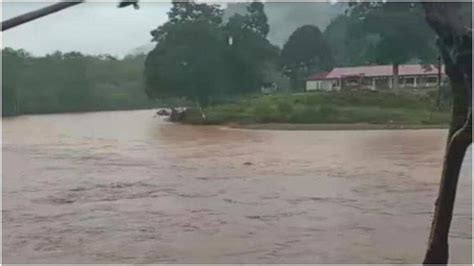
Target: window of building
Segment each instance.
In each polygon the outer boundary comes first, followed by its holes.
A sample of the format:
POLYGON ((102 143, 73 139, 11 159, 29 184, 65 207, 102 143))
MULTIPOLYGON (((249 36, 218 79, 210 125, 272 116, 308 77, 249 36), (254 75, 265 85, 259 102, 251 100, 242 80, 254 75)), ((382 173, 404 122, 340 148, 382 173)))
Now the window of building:
POLYGON ((361 82, 362 85, 371 86, 372 84, 372 79, 370 78, 363 78, 361 82))
POLYGON ((415 78, 413 77, 406 77, 405 80, 405 85, 408 86, 414 86, 415 82, 415 78))
POLYGON ((351 78, 353 79, 347 79, 345 83, 346 85, 351 86, 357 86, 359 84, 359 80, 355 78, 351 78))
POLYGON ((429 84, 437 83, 438 80, 437 77, 427 77, 426 79, 426 83, 431 83, 429 84))

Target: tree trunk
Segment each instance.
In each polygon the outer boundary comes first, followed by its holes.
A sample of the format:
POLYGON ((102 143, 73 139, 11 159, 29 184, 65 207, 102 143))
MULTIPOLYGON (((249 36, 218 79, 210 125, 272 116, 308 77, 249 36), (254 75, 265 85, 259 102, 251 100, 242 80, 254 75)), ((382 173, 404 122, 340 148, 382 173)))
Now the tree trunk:
POLYGON ((394 92, 398 93, 399 91, 399 64, 397 63, 393 63, 392 67, 393 71, 393 77, 392 88, 394 92))
POLYGON ((472 113, 471 109, 472 67, 472 34, 469 28, 471 24, 472 16, 464 11, 471 10, 472 3, 438 2, 423 2, 427 21, 439 37, 438 44, 444 61, 446 65, 446 72, 450 79, 453 96, 453 104, 452 117, 443 167, 441 182, 429 239, 428 249, 423 264, 447 264, 449 256, 449 249, 448 240, 454 205, 458 179, 465 152, 472 141, 472 113))
POLYGON ((298 75, 296 73, 292 73, 290 77, 290 84, 291 90, 292 92, 296 92, 298 87, 298 75))
POLYGON ((441 88, 442 74, 441 76, 442 69, 441 56, 438 56, 437 62, 438 60, 437 71, 438 72, 437 74, 438 78, 437 83, 437 92, 436 105, 436 109, 439 110, 441 105, 441 88))
POLYGON ((468 124, 453 135, 448 145, 444 161, 442 178, 433 221, 432 226, 428 249, 423 264, 447 264, 449 256, 449 249, 448 242, 449 230, 453 212, 456 192, 459 175, 465 153, 469 145, 472 141, 472 125, 468 124))

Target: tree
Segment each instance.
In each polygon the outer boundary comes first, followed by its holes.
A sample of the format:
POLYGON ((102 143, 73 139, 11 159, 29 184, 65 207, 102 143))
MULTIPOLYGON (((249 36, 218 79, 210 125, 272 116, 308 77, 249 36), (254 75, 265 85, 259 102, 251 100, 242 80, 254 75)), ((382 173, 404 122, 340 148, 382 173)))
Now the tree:
POLYGON ((293 90, 304 87, 304 79, 312 73, 319 71, 328 70, 333 67, 333 60, 331 51, 318 27, 311 25, 305 25, 295 30, 290 36, 284 46, 280 56, 280 62, 284 70, 284 73, 291 79, 293 90))
POLYGON ((418 59, 423 62, 435 63, 436 57, 435 36, 433 32, 429 27, 423 17, 423 10, 420 3, 412 2, 371 1, 369 2, 351 2, 348 12, 354 22, 353 26, 357 28, 356 34, 363 35, 375 34, 380 37, 374 48, 373 57, 375 62, 379 64, 392 64, 394 71, 394 89, 398 90, 398 66, 412 59, 418 59))
POLYGON ((333 18, 326 28, 323 35, 328 44, 331 49, 335 65, 340 66, 353 66, 366 65, 376 62, 372 52, 375 50, 375 46, 379 39, 378 34, 365 34, 363 35, 354 33, 357 30, 355 26, 358 22, 354 21, 354 17, 343 14, 333 18))
POLYGON ((236 14, 229 18, 228 22, 224 28, 226 35, 232 40, 232 44, 229 46, 226 61, 229 67, 231 82, 231 92, 244 93, 254 92, 258 90, 265 77, 263 73, 268 64, 276 63, 278 57, 279 51, 277 47, 272 45, 266 38, 269 28, 264 10, 264 5, 259 2, 252 2, 247 8, 248 13, 244 15, 236 14))
POLYGON ((2 116, 9 116, 18 114, 20 112, 19 107, 19 82, 22 78, 21 74, 22 70, 25 66, 27 61, 31 56, 26 51, 22 50, 14 50, 8 47, 2 50, 2 65, 3 63, 2 72, 2 116))
POLYGON ((203 20, 215 25, 218 25, 222 23, 222 17, 223 11, 219 7, 219 6, 214 4, 210 5, 205 3, 197 3, 193 1, 172 0, 172 5, 171 9, 168 13, 169 21, 172 24, 183 22, 191 22, 201 20, 203 20))
POLYGON ((146 108, 152 106, 152 100, 148 99, 144 91, 143 81, 144 55, 127 56, 123 59, 115 58, 109 55, 89 56, 75 52, 67 53, 56 52, 40 57, 33 56, 22 50, 14 50, 9 47, 2 50, 3 71, 2 88, 2 107, 4 116, 34 113, 47 113, 104 110, 146 108))
POLYGON ((151 31, 152 41, 159 42, 165 39, 170 27, 179 23, 189 22, 204 21, 213 25, 217 26, 222 23, 222 17, 223 11, 216 5, 208 5, 204 3, 198 4, 192 1, 173 0, 171 10, 167 13, 168 15, 169 21, 156 29, 151 31))
POLYGON ((245 24, 247 29, 249 29, 265 38, 268 34, 270 29, 270 27, 268 23, 268 19, 265 13, 264 8, 264 4, 260 2, 256 1, 254 1, 248 5, 247 8, 248 15, 245 17, 247 18, 245 24))
POLYGON ((428 23, 436 32, 439 37, 438 46, 446 66, 446 72, 450 79, 453 97, 452 117, 449 131, 440 187, 435 209, 427 251, 423 263, 427 265, 436 264, 447 264, 449 256, 448 239, 453 212, 458 179, 461 168, 466 151, 472 143, 472 2, 463 2, 429 3, 425 2, 423 5, 428 23))
POLYGON ((146 92, 152 98, 176 96, 189 98, 202 106, 207 105, 211 96, 226 87, 227 75, 225 60, 225 48, 226 41, 219 26, 221 19, 222 12, 215 7, 204 4, 173 2, 173 7, 168 14, 171 19, 157 30, 152 32, 153 40, 157 42, 156 48, 148 54, 145 64, 145 73, 147 88, 146 92))
POLYGON ((258 2, 251 3, 247 8, 248 13, 244 15, 235 14, 225 25, 219 24, 222 20, 222 11, 215 6, 190 2, 173 2, 173 6, 168 14, 170 20, 156 30, 152 31, 153 39, 157 44, 154 50, 147 55, 145 70, 148 95, 153 98, 177 96, 187 98, 197 102, 202 106, 207 106, 213 96, 236 93, 249 93, 258 90, 264 78, 262 74, 267 63, 276 60, 279 51, 265 37, 269 29, 263 4, 258 2))

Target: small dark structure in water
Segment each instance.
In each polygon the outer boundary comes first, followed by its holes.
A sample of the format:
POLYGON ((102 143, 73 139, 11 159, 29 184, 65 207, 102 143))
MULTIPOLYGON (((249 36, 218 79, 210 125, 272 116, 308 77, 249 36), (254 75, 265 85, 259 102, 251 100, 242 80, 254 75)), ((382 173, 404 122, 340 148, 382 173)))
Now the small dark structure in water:
POLYGON ((178 122, 183 120, 187 110, 188 110, 188 108, 182 107, 180 108, 172 108, 171 111, 169 118, 169 121, 174 122, 178 122))
POLYGON ((165 109, 161 109, 157 111, 156 115, 161 116, 170 116, 171 112, 165 109))

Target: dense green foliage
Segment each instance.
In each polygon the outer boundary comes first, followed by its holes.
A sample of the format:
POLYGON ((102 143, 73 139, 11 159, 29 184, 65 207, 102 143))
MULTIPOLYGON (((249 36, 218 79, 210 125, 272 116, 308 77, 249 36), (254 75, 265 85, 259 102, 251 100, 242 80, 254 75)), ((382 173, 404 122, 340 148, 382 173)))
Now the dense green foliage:
POLYGON ((324 37, 331 49, 336 66, 355 66, 366 65, 374 63, 375 61, 373 52, 377 43, 380 38, 375 34, 354 34, 356 22, 353 17, 346 15, 340 15, 335 17, 327 27, 324 32, 324 37))
POLYGON ((324 35, 333 52, 336 65, 341 66, 376 64, 392 64, 396 65, 409 62, 428 63, 436 63, 437 51, 435 44, 435 35, 426 22, 421 4, 417 2, 365 1, 363 2, 351 2, 345 13, 334 18, 325 30, 324 35))
POLYGON ((122 59, 117 59, 107 55, 101 56, 86 56, 76 52, 64 53, 57 52, 43 57, 34 57, 22 50, 14 50, 6 47, 2 52, 3 67, 2 72, 2 107, 3 115, 27 114, 36 113, 73 112, 83 111, 145 108, 153 106, 152 100, 148 99, 144 93, 142 77, 144 56, 129 56, 122 59))
POLYGON ((187 114, 183 122, 199 124, 222 124, 289 123, 307 124, 318 123, 359 123, 397 125, 446 125, 449 121, 449 112, 445 110, 433 110, 434 98, 426 96, 406 95, 368 92, 348 93, 325 93, 306 93, 286 95, 261 96, 244 98, 237 102, 210 107, 205 110, 208 119, 204 120, 192 111, 187 114))
MULTIPOLYGON (((120 60, 107 55, 99 56, 88 56, 76 52, 64 53, 59 52, 36 58, 23 51, 16 51, 9 48, 2 50, 3 68, 3 93, 2 110, 4 115, 19 114, 145 108, 164 104, 163 99, 177 98, 198 103, 203 107, 225 103, 233 99, 259 93, 262 85, 276 82, 279 86, 278 91, 288 91, 290 80, 292 91, 304 89, 306 77, 317 72, 329 70, 335 66, 348 66, 374 64, 399 64, 407 62, 422 62, 433 63, 436 57, 434 35, 424 22, 419 3, 369 2, 352 2, 345 13, 334 18, 323 33, 315 25, 302 25, 293 32, 281 50, 267 40, 270 28, 263 3, 256 1, 245 4, 245 11, 223 18, 223 11, 220 6, 190 1, 172 1, 172 7, 168 13, 169 21, 150 32, 156 45, 148 55, 128 56, 120 60)), ((279 109, 306 115, 302 118, 289 117, 284 121, 297 122, 301 120, 318 121, 310 117, 320 112, 303 110, 290 100, 279 109)), ((264 102, 256 101, 264 106, 253 113, 245 111, 237 116, 273 112, 264 102)), ((339 117, 334 121, 353 121, 342 110, 343 118, 339 117)), ((451 97, 444 89, 441 95, 443 99, 451 97)), ((324 114, 333 117, 332 113, 323 108, 324 114)), ((257 121, 267 121, 259 117, 257 121)))
POLYGON ((235 14, 227 23, 222 24, 222 10, 215 5, 209 5, 202 3, 173 1, 171 10, 168 14, 169 21, 152 32, 153 40, 157 42, 156 48, 147 55, 145 73, 147 84, 147 94, 153 98, 175 96, 186 97, 206 107, 213 97, 254 92, 260 89, 260 85, 264 82, 264 73, 266 66, 271 68, 272 62, 276 62, 278 55, 278 49, 270 44, 266 38, 269 28, 262 3, 254 2, 248 5, 246 15, 235 14))
POLYGON ((322 34, 318 27, 311 25, 305 25, 295 30, 291 35, 281 51, 280 62, 282 64, 285 74, 292 80, 292 89, 295 90, 304 88, 306 78, 310 75, 317 72, 326 71, 332 69, 334 62, 331 51, 322 34))
POLYGON ((368 2, 353 3, 348 10, 349 15, 352 19, 353 27, 353 36, 372 34, 376 35, 380 38, 375 45, 373 52, 373 58, 377 64, 401 64, 413 59, 417 59, 424 62, 434 63, 437 56, 435 41, 435 35, 425 20, 424 15, 424 11, 420 3, 410 2, 391 2, 372 1, 368 2))

